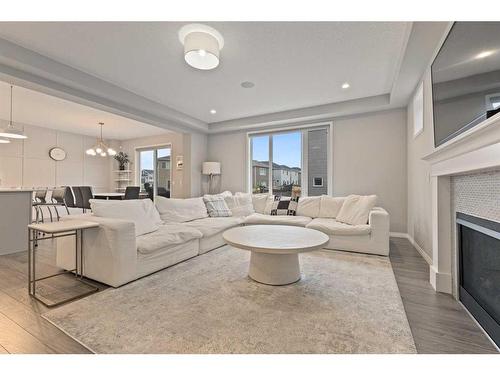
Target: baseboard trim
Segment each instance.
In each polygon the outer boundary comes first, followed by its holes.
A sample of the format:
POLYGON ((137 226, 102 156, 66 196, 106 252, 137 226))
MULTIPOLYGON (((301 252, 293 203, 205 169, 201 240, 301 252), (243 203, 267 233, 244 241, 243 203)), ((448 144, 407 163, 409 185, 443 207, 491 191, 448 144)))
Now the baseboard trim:
POLYGON ((401 238, 405 238, 409 240, 409 241, 415 248, 429 265, 430 267, 433 264, 432 259, 419 245, 414 239, 414 238, 407 233, 397 232, 390 232, 390 237, 401 238))

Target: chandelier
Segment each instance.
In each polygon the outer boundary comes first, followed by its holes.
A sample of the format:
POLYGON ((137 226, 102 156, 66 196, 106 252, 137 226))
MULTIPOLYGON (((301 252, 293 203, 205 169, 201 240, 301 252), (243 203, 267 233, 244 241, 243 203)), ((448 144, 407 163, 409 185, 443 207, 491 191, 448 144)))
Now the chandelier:
POLYGON ((97 142, 93 147, 86 150, 86 154, 89 155, 94 156, 99 155, 103 157, 116 155, 117 152, 113 149, 104 143, 102 134, 103 132, 103 127, 104 123, 103 122, 99 122, 100 128, 100 138, 98 138, 97 142))

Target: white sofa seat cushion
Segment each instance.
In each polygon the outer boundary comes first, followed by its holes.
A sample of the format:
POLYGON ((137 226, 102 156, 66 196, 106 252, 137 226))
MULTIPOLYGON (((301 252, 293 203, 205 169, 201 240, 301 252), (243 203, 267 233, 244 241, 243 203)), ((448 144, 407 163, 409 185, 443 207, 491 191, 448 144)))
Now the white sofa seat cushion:
POLYGON ((243 224, 243 218, 239 217, 211 217, 209 218, 200 219, 185 223, 182 224, 185 226, 190 227, 195 229, 202 233, 203 237, 207 237, 212 236, 225 230, 243 224))
POLYGON ((142 254, 150 254, 160 249, 164 249, 185 243, 194 239, 198 239, 202 237, 202 233, 194 228, 181 224, 165 224, 160 226, 157 231, 136 237, 137 251, 142 254))
POLYGON ((334 219, 326 218, 314 218, 310 223, 306 225, 307 228, 314 229, 318 230, 324 233, 329 235, 344 236, 354 236, 369 235, 371 231, 370 225, 351 225, 339 222, 334 219))
POLYGON ((283 225, 302 226, 306 226, 312 220, 310 217, 300 216, 284 216, 286 215, 278 216, 274 216, 257 213, 255 213, 245 218, 245 225, 256 225, 261 224, 268 225, 266 224, 275 225, 283 225))
POLYGON ((155 199, 155 203, 161 218, 166 223, 174 222, 180 223, 208 217, 208 212, 202 197, 185 199, 180 199, 168 198, 157 196, 155 199))

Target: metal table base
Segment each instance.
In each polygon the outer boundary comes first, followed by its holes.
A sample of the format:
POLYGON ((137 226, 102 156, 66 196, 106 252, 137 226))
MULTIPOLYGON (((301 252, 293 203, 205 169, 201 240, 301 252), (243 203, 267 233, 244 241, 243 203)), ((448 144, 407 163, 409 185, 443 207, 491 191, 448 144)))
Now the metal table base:
POLYGON ((90 283, 83 279, 83 272, 84 264, 83 260, 82 229, 72 230, 59 235, 54 234, 40 238, 39 236, 42 232, 34 229, 28 228, 29 243, 28 250, 28 288, 30 296, 44 305, 48 307, 54 307, 92 294, 100 290, 90 283), (67 270, 51 275, 39 278, 36 278, 36 259, 37 245, 39 241, 59 238, 69 236, 75 236, 75 268, 71 270, 67 270), (84 292, 63 300, 53 303, 48 303, 43 300, 43 296, 37 296, 36 291, 36 282, 44 280, 67 274, 73 274, 77 281, 92 288, 88 291, 84 292))

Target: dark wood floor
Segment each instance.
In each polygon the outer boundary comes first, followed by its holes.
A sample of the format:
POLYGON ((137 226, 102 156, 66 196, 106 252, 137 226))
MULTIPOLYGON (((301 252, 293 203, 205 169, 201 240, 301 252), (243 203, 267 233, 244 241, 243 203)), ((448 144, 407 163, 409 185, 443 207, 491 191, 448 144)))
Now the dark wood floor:
POLYGON ((417 349, 418 353, 455 353, 459 354, 474 353, 498 353, 493 345, 464 309, 451 295, 435 292, 429 282, 429 266, 407 239, 391 238, 390 257, 391 262, 417 349))
MULTIPOLYGON (((495 348, 459 304, 451 296, 434 292, 428 281, 429 273, 427 264, 409 242, 405 239, 391 239, 391 249, 390 258, 417 348, 419 353, 496 353, 495 348)), ((40 316, 47 308, 27 296, 27 253, 0 256, 0 354, 5 353, 89 353, 89 351, 40 316)), ((54 253, 49 247, 44 255, 41 250, 40 262, 46 264, 41 272, 54 272, 54 253)), ((67 280, 53 282, 45 288, 56 293, 72 293, 65 287, 67 280)))

